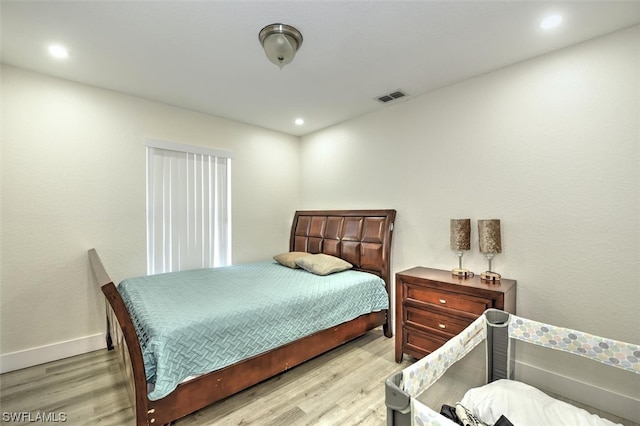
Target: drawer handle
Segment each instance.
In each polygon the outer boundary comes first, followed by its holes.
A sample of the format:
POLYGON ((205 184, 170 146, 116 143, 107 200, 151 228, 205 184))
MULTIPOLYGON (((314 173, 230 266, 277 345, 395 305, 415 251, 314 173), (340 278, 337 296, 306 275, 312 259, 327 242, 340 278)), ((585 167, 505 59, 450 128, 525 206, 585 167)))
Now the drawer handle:
POLYGON ((446 299, 439 299, 439 301, 441 304, 445 304, 447 303, 446 299))
POLYGON ((446 325, 441 323, 437 325, 440 327, 438 328, 445 329, 446 327, 446 325))

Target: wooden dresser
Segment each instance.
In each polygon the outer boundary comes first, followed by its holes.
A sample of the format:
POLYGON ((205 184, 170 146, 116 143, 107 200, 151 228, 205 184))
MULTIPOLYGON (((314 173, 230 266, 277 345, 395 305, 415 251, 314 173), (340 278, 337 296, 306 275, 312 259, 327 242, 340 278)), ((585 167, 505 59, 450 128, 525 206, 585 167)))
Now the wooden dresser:
POLYGON ((493 283, 482 281, 478 275, 471 278, 460 278, 452 275, 451 271, 440 270, 422 267, 416 267, 396 274, 396 324, 395 361, 399 363, 405 353, 417 358, 422 358, 438 348, 452 337, 464 329, 488 308, 496 308, 515 314, 516 294, 516 281, 508 279, 493 283))

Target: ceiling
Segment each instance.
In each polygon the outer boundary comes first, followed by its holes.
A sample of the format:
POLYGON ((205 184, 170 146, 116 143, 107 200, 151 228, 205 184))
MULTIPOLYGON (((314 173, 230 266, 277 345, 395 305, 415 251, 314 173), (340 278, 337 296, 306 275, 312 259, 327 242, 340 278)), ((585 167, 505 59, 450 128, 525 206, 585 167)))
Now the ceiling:
POLYGON ((640 23, 640 1, 415 1, 323 1, 319 0, 277 1, 95 1, 1 1, 2 63, 295 135, 302 135, 404 101, 438 88, 573 44, 640 23), (257 37, 263 26, 281 22, 296 26, 305 38, 295 60, 281 70, 266 58, 257 37), (565 19, 560 27, 546 32, 538 27, 540 20, 549 13, 561 13, 565 19), (47 46, 55 41, 66 46, 71 54, 64 60, 55 60, 47 54, 47 46), (376 98, 400 89, 409 96, 383 105, 376 98), (293 120, 302 116, 306 124, 297 127, 293 120))

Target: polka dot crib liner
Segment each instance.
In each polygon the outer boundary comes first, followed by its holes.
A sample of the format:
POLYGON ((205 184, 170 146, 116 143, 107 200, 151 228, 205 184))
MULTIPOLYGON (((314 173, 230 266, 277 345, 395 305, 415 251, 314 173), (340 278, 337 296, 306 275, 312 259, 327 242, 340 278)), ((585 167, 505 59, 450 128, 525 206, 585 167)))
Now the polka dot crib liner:
POLYGON ((510 379, 514 378, 516 341, 522 342, 586 358, 611 367, 633 373, 633 383, 640 382, 640 345, 618 341, 567 328, 543 323, 524 318, 495 309, 489 309, 462 332, 445 343, 442 347, 396 374, 387 379, 386 388, 388 415, 396 418, 389 425, 400 425, 405 424, 402 418, 412 416, 413 424, 434 425, 445 425, 450 424, 440 414, 419 403, 418 397, 439 380, 449 368, 464 357, 478 346, 486 348, 486 383, 505 378, 510 379), (421 416, 416 417, 418 408, 421 416))

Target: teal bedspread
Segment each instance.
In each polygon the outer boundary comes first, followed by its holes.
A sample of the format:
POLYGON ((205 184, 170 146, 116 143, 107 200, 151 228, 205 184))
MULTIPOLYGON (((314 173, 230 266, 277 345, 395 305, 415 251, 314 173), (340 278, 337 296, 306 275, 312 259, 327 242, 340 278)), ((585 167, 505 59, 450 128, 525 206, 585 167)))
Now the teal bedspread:
POLYGON ((156 400, 169 394, 187 377, 210 372, 368 313, 388 309, 388 298, 383 279, 371 274, 354 271, 346 271, 326 276, 318 276, 300 269, 291 269, 270 261, 252 264, 163 274, 128 279, 121 282, 118 289, 132 317, 143 351, 147 381, 155 385, 148 398, 156 400))

